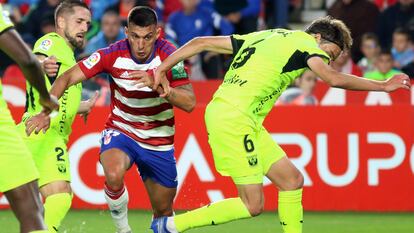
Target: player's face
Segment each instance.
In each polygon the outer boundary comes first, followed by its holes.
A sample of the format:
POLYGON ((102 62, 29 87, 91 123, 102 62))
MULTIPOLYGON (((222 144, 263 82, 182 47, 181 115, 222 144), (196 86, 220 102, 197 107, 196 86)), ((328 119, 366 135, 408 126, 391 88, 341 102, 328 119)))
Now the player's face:
POLYGON ((128 27, 125 28, 126 35, 128 39, 132 52, 135 58, 141 62, 145 62, 150 56, 154 48, 155 42, 158 37, 160 33, 160 29, 155 24, 146 27, 142 27, 135 25, 131 23, 128 27))
POLYGON ((74 48, 78 48, 80 49, 84 47, 85 41, 85 36, 88 30, 91 20, 91 14, 89 10, 85 8, 77 6, 73 8, 73 14, 66 14, 64 18, 65 23, 63 28, 65 36, 69 42, 74 48))

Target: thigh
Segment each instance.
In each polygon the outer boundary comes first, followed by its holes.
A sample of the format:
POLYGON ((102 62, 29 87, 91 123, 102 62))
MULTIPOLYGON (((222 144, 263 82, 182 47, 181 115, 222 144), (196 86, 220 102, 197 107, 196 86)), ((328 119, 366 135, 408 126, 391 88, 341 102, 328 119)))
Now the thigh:
POLYGON ((231 107, 224 108, 220 110, 213 106, 210 105, 206 112, 206 123, 209 143, 213 154, 216 169, 222 176, 231 176, 233 180, 236 184, 259 184, 263 182, 263 176, 262 161, 259 159, 258 136, 256 132, 254 123, 248 118, 239 114, 235 114, 232 117, 230 113, 226 113, 229 117, 218 116, 217 112, 231 111, 231 107))
POLYGON ((66 144, 64 138, 62 137, 51 128, 46 134, 33 135, 25 138, 25 141, 31 151, 35 163, 40 175, 39 181, 39 188, 47 184, 58 181, 71 182, 70 170, 69 157, 66 144))
POLYGON ((259 158, 262 162, 261 167, 262 165, 263 171, 263 175, 267 174, 273 164, 285 157, 286 157, 286 154, 282 148, 275 142, 271 136, 263 126, 258 130, 257 134, 259 154, 259 158))
POLYGON ((136 162, 141 177, 144 182, 149 178, 153 181, 167 188, 176 188, 178 184, 177 178, 177 174, 176 161, 174 155, 174 149, 166 151, 156 151, 143 148, 138 144, 136 144, 136 148, 137 158, 136 162))
POLYGON ((15 125, 7 109, 0 108, 0 161, 0 192, 4 192, 12 189, 29 182, 38 179, 39 175, 30 153, 17 130, 15 125))

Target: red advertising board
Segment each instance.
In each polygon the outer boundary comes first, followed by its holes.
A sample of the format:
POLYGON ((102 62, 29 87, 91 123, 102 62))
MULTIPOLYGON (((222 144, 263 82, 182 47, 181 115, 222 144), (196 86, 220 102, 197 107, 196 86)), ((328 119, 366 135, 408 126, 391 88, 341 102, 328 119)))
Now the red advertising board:
MULTIPOLYGON (((303 202, 305 210, 364 211, 414 211, 414 202, 410 201, 414 195, 414 109, 408 100, 391 106, 375 106, 353 105, 337 107, 318 106, 314 107, 276 107, 265 121, 265 126, 275 139, 286 151, 289 156, 305 176, 304 198, 303 202)), ((229 178, 222 177, 215 171, 211 152, 207 142, 207 138, 203 117, 205 106, 200 103, 190 115, 176 109, 176 155, 179 174, 179 188, 175 204, 176 209, 189 209, 201 206, 210 202, 237 195, 237 191, 229 178)), ((94 108, 86 126, 80 118, 76 120, 70 140, 69 151, 71 161, 72 185, 75 196, 72 208, 106 208, 103 192, 104 175, 98 159, 100 133, 109 111, 109 108, 94 108)), ((150 205, 144 187, 134 166, 125 178, 130 195, 130 208, 149 209, 150 205)), ((277 189, 265 179, 264 186, 266 202, 265 209, 272 210, 277 207, 277 189)), ((23 108, 11 108, 16 118, 22 112, 23 108)), ((0 199, 0 208, 8 208, 3 195, 0 199)))

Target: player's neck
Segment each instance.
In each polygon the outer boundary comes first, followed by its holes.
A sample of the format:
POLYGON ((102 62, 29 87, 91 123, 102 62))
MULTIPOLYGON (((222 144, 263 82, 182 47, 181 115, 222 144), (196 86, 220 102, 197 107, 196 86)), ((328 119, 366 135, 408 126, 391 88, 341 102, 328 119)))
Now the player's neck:
POLYGON ((59 29, 56 29, 56 33, 63 38, 68 46, 74 51, 75 49, 75 47, 70 43, 68 39, 65 35, 64 31, 59 29))

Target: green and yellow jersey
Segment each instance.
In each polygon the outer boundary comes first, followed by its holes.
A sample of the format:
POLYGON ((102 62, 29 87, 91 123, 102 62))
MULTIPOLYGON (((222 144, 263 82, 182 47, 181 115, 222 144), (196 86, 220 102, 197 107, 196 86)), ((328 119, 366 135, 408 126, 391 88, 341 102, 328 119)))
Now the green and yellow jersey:
MULTIPOLYGON (((33 52, 37 55, 43 55, 47 57, 54 56, 57 58, 57 62, 59 66, 57 77, 50 77, 45 74, 46 85, 49 91, 54 81, 63 73, 77 63, 76 62, 73 49, 67 44, 64 38, 56 33, 49 33, 42 37, 35 43, 33 52)), ((67 89, 59 100, 60 106, 58 116, 52 118, 50 128, 56 132, 67 140, 71 132, 71 127, 76 115, 80 104, 81 98, 82 84, 80 83, 67 89)), ((22 118, 25 119, 38 113, 42 110, 42 106, 39 103, 39 93, 27 81, 27 87, 26 89, 27 93, 26 112, 22 118)))
POLYGON ((325 62, 329 63, 329 56, 324 51, 320 49, 314 37, 302 31, 293 31, 282 29, 274 29, 270 30, 256 32, 245 35, 235 35, 231 36, 234 58, 226 75, 223 82, 215 94, 213 100, 220 99, 234 106, 240 111, 261 124, 282 92, 298 77, 308 68, 307 61, 310 57, 317 56, 322 57, 325 62))
POLYGON ((391 70, 384 74, 377 70, 365 73, 364 75, 364 79, 365 78, 373 80, 383 81, 388 79, 396 75, 402 73, 398 70, 392 69, 391 70))

